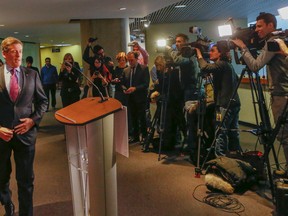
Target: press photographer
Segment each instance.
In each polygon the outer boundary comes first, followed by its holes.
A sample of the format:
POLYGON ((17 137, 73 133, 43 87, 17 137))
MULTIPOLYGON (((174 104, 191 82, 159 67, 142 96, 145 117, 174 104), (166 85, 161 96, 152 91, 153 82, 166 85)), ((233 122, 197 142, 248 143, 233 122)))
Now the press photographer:
POLYGON ((109 83, 107 78, 109 74, 109 72, 108 70, 99 57, 95 57, 94 60, 93 66, 91 66, 90 71, 90 80, 95 84, 93 85, 92 83, 88 82, 84 89, 84 94, 82 98, 89 97, 97 97, 101 96, 100 93, 105 97, 109 96, 108 95, 108 83, 109 83))
MULTIPOLYGON (((256 58, 253 57, 250 51, 245 43, 240 39, 232 40, 235 45, 241 49, 242 57, 245 62, 250 70, 257 73, 259 69, 260 69, 266 65, 268 76, 269 85, 269 89, 271 94, 271 105, 274 118, 275 124, 282 113, 286 106, 288 93, 288 64, 285 60, 285 56, 280 54, 279 52, 269 51, 268 48, 268 43, 273 41, 275 39, 279 38, 279 35, 273 35, 273 32, 275 32, 277 27, 277 21, 274 15, 267 13, 261 13, 256 19, 256 27, 255 31, 258 35, 259 38, 263 40, 265 44, 260 53, 256 58)), ((286 161, 286 166, 285 168, 287 176, 288 162, 288 126, 286 123, 282 128, 278 134, 277 138, 280 142, 283 148, 286 161)))
MULTIPOLYGON (((97 42, 98 38, 91 38, 91 36, 88 40, 87 45, 85 49, 82 57, 84 61, 88 63, 90 66, 90 68, 93 67, 94 63, 94 58, 96 57, 101 59, 101 60, 105 65, 111 74, 114 66, 114 64, 111 58, 105 55, 104 48, 100 45, 98 44, 92 47, 92 45, 96 40, 97 42), (92 51, 92 53, 90 56, 90 51, 92 51)), ((109 80, 111 77, 112 76, 109 76, 109 80)))

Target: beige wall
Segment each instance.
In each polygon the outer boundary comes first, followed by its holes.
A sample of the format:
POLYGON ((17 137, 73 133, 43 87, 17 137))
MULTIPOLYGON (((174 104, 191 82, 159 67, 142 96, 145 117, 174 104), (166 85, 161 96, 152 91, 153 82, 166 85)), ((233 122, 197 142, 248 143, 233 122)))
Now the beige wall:
POLYGON ((81 46, 79 45, 73 45, 75 46, 61 47, 60 48, 60 52, 52 53, 52 47, 46 48, 41 48, 40 51, 40 57, 41 61, 40 64, 42 68, 45 64, 45 59, 46 57, 50 57, 51 59, 51 64, 55 66, 56 67, 58 72, 60 71, 61 63, 63 62, 63 58, 66 53, 71 53, 74 59, 74 61, 78 62, 80 66, 80 68, 83 68, 82 53, 81 46))

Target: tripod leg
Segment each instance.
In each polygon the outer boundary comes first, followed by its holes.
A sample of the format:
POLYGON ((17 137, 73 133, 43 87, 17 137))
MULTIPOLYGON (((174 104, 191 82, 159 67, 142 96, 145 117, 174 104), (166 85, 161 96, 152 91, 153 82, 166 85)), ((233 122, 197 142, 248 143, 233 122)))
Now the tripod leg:
POLYGON ((148 130, 148 133, 146 139, 144 140, 142 148, 143 152, 149 152, 149 146, 152 141, 154 137, 155 129, 157 127, 158 119, 159 119, 160 111, 159 105, 158 104, 154 115, 152 119, 151 126, 148 130))

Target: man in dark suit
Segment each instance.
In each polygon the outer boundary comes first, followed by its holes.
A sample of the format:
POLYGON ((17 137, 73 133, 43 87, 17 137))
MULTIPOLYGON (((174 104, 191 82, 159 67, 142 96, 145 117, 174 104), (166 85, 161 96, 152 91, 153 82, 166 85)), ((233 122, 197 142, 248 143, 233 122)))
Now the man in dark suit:
POLYGON ((147 136, 146 115, 145 108, 146 110, 147 97, 150 78, 148 67, 137 63, 138 52, 132 51, 127 54, 127 59, 129 63, 128 67, 124 69, 124 81, 127 88, 125 92, 128 96, 128 111, 130 115, 128 115, 131 119, 131 124, 133 131, 133 136, 130 140, 130 143, 139 141, 139 131, 142 135, 142 141, 147 136), (140 124, 140 132, 139 129, 139 122, 140 124))
POLYGON ((33 164, 35 152, 35 145, 38 126, 47 108, 48 100, 42 87, 39 75, 36 71, 21 66, 23 45, 21 41, 12 37, 8 37, 2 41, 1 46, 2 55, 5 60, 5 64, 0 67, 0 203, 5 206, 6 216, 14 215, 14 206, 11 197, 11 192, 9 188, 10 175, 12 170, 10 158, 13 150, 16 172, 16 177, 18 189, 19 211, 19 216, 33 216, 33 183, 34 179, 33 164))

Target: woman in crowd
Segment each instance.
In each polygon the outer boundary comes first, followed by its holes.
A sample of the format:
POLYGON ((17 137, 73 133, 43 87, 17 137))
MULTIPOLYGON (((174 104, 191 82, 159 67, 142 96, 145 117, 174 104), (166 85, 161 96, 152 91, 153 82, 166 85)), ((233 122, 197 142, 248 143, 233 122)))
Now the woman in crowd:
POLYGON ((127 66, 127 58, 125 52, 120 52, 116 55, 116 59, 118 63, 118 67, 117 65, 112 73, 112 79, 111 83, 115 85, 115 99, 119 100, 122 104, 122 105, 127 106, 127 95, 122 91, 125 90, 125 86, 123 84, 123 71, 127 66))
POLYGON ((97 57, 95 57, 94 60, 94 64, 90 69, 90 78, 93 83, 98 87, 99 91, 95 88, 92 84, 88 82, 89 89, 93 90, 91 91, 88 90, 88 94, 87 97, 100 97, 99 90, 105 98, 106 97, 108 96, 108 92, 107 88, 108 84, 111 79, 109 76, 109 71, 102 61, 101 58, 97 57))
POLYGON ((63 83, 62 84, 60 95, 62 100, 63 107, 65 107, 76 102, 80 100, 80 96, 81 92, 78 81, 80 76, 81 76, 80 72, 80 68, 78 63, 74 61, 73 57, 71 53, 66 53, 64 56, 62 65, 61 66, 59 76, 59 81, 63 83))
POLYGON ((221 51, 221 53, 216 44, 211 49, 209 54, 210 56, 210 60, 215 63, 207 63, 203 58, 200 50, 196 48, 199 65, 201 69, 204 74, 213 73, 214 98, 216 109, 216 125, 222 127, 217 131, 216 129, 215 156, 224 156, 229 151, 237 151, 241 150, 239 140, 238 123, 240 107, 240 100, 237 92, 234 98, 231 98, 238 83, 238 77, 234 70, 233 66, 231 64, 231 57, 229 52, 221 51), (229 110, 227 108, 230 101, 229 110), (224 115, 226 117, 223 119, 224 115))

